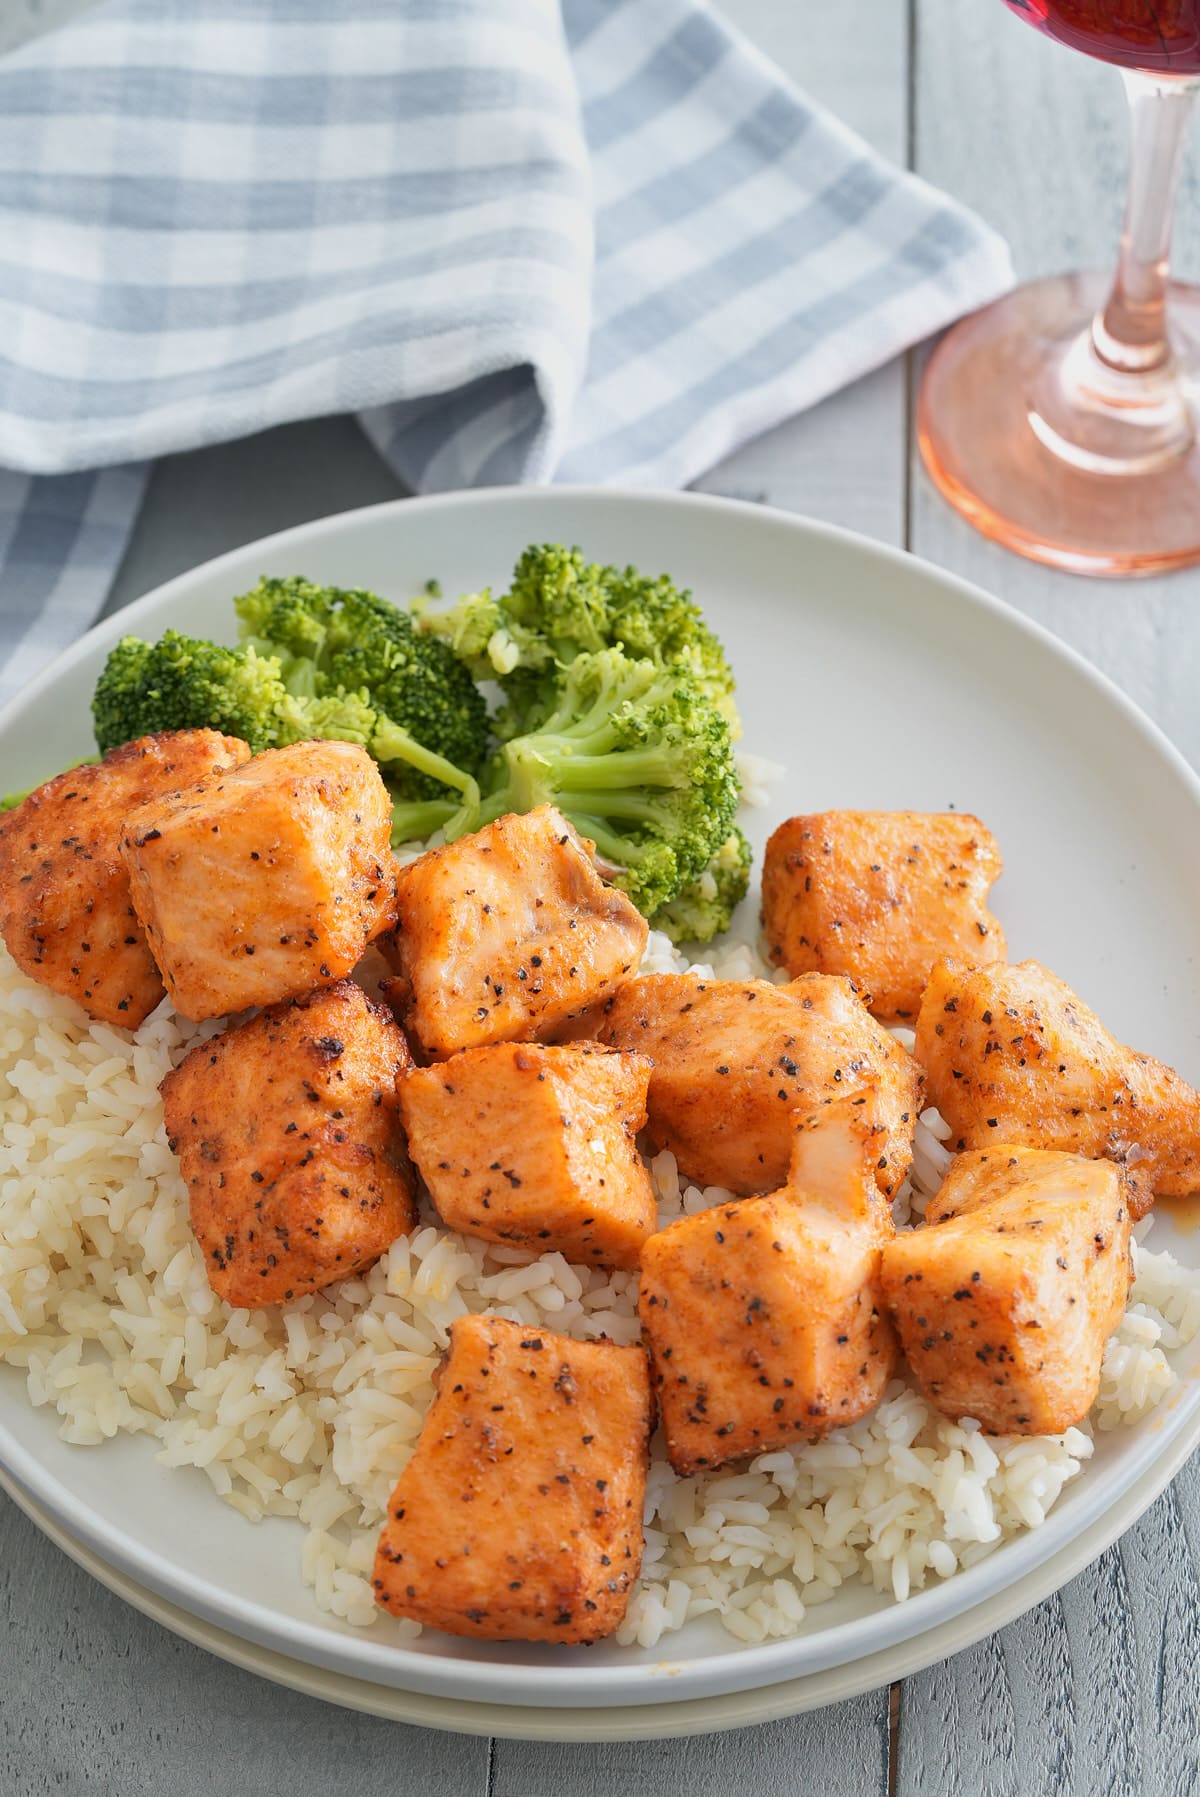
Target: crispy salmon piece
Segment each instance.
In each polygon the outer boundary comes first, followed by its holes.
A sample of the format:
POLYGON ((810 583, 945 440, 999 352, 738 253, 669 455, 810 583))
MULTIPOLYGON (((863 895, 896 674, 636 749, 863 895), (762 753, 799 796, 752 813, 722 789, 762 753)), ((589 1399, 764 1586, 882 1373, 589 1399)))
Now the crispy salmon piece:
POLYGON ((0 933, 20 968, 58 993, 77 1000, 92 1017, 134 1030, 164 997, 163 984, 132 905, 128 874, 118 850, 126 815, 145 802, 249 759, 247 744, 208 729, 149 735, 111 750, 102 761, 68 770, 35 790, 16 809, 0 817, 0 933))
POLYGON ((884 1021, 901 1022, 915 1017, 930 969, 940 959, 957 954, 977 962, 1005 958, 1004 931, 985 905, 1003 865, 995 839, 976 816, 945 813, 833 811, 791 818, 774 831, 765 850, 762 884, 762 915, 771 960, 793 976, 814 971, 848 976, 857 983, 870 1010, 884 1021))
POLYGON ((293 997, 348 975, 366 947, 395 917, 395 862, 390 849, 391 804, 377 766, 363 748, 349 743, 322 740, 264 752, 228 774, 201 781, 182 793, 141 806, 127 821, 121 846, 137 911, 172 1001, 183 1015, 198 1021, 293 997))
POLYGON ((161 1083, 166 1131, 189 1188, 192 1223, 213 1288, 229 1305, 248 1308, 290 1300, 368 1268, 415 1220, 412 1174, 405 1155, 395 1092, 396 1075, 410 1062, 406 1041, 390 1014, 348 979, 294 1001, 278 1004, 198 1045, 161 1083))
POLYGON ((892 1233, 890 1209, 875 1185, 877 1141, 864 1111, 844 1101, 807 1119, 796 1136, 789 1187, 770 1196, 739 1201, 682 1218, 651 1238, 643 1252, 639 1308, 672 1467, 685 1476, 821 1434, 855 1420, 875 1408, 894 1369, 898 1348, 880 1293, 881 1246, 892 1233))
POLYGON ((655 1228, 656 1206, 649 1175, 637 1152, 636 1136, 645 1123, 650 1064, 644 1057, 585 1043, 559 1047, 505 1043, 464 1051, 441 1063, 401 1073, 398 1094, 411 1154, 445 1223, 451 1228, 495 1242, 520 1242, 585 1263, 636 1269, 642 1245, 655 1228))
POLYGON ((923 1217, 924 1224, 935 1224, 968 1214, 998 1199, 1007 1199, 1015 1189, 1046 1183, 1052 1190, 1057 1182, 1075 1183, 1081 1175, 1081 1157, 1064 1152, 1005 1145, 993 1146, 985 1150, 961 1152, 954 1157, 935 1195, 928 1200, 923 1217))
POLYGON ((953 1131, 948 1147, 962 1149, 993 1147, 997 1141, 1115 1160, 1128 1176, 1130 1206, 1135 1221, 1149 1209, 1156 1194, 1185 1195, 1200 1188, 1200 1095, 1169 1066, 1121 1045, 1067 985, 1032 959, 1013 966, 999 964, 971 968, 946 960, 934 968, 918 1017, 916 1053, 928 1076, 929 1096, 953 1131))
POLYGON ((374 1586, 379 1603, 393 1613, 454 1634, 493 1640, 581 1643, 600 1640, 620 1625, 644 1552, 642 1522, 652 1410, 645 1350, 603 1342, 582 1342, 491 1316, 467 1316, 451 1326, 449 1351, 414 1453, 392 1494, 375 1559, 374 1586))
POLYGON ((958 1157, 929 1213, 933 1220, 884 1246, 883 1284, 911 1369, 929 1401, 951 1417, 970 1416, 995 1433, 1058 1434, 1084 1419, 1098 1393, 1104 1344, 1123 1316, 1131 1275, 1129 1206, 1122 1171, 1111 1162, 1005 1144, 958 1157))
POLYGON ((879 1140, 877 1180, 889 1196, 901 1183, 909 1166, 920 1095, 920 1072, 912 1057, 868 1014, 846 979, 810 974, 781 987, 759 980, 740 982, 702 981, 692 974, 648 975, 628 984, 612 1000, 596 1032, 603 1042, 644 1052, 654 1063, 649 1092, 649 1131, 657 1147, 672 1150, 686 1178, 744 1195, 774 1191, 786 1181, 797 1119, 823 1100, 868 1093, 883 1133, 879 1140))
POLYGON ((618 987, 638 967, 649 928, 627 896, 602 881, 593 863, 593 849, 552 806, 543 806, 526 814, 505 816, 480 831, 433 850, 399 872, 397 929, 384 945, 403 982, 396 995, 407 1003, 403 1021, 432 1058, 497 1041, 542 1039, 618 987))

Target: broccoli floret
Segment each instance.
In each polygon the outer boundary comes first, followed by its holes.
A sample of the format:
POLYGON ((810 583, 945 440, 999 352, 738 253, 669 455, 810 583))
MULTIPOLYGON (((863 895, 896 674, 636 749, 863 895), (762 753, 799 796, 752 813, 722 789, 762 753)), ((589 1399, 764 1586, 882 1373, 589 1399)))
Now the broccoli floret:
POLYGON ((674 943, 690 942, 705 943, 729 929, 734 910, 748 892, 752 862, 751 846, 741 830, 737 826, 703 871, 650 919, 651 927, 664 931, 674 943))
POLYGON ((374 753, 373 744, 381 725, 380 715, 364 693, 346 693, 340 691, 321 698, 301 696, 286 692, 279 709, 278 740, 280 747, 307 740, 337 740, 359 744, 374 753))
POLYGON ((101 751, 138 736, 168 730, 209 727, 243 738, 254 751, 313 739, 350 741, 364 746, 377 762, 398 803, 397 841, 411 839, 422 822, 425 835, 455 816, 461 804, 478 802, 478 789, 471 777, 425 747, 377 707, 364 690, 347 691, 335 686, 315 697, 289 689, 279 657, 263 654, 253 641, 232 650, 170 631, 155 645, 127 636, 112 650, 92 701, 101 751), (414 803, 410 798, 414 777, 438 797, 414 803))
MULTIPOLYGON (((271 592, 286 583, 263 581, 254 592, 237 598, 234 603, 240 622, 239 632, 242 644, 279 661, 285 685, 299 697, 316 696, 319 659, 324 649, 327 632, 324 621, 312 606, 306 604, 301 593, 271 592)), ((288 586, 306 587, 308 583, 296 582, 288 586)))
POLYGON ((526 812, 547 801, 559 807, 580 832, 594 841, 610 878, 649 916, 701 873, 730 833, 739 795, 729 725, 689 674, 609 649, 577 656, 562 674, 555 709, 540 730, 508 741, 489 765, 477 819, 465 808, 453 827, 456 834, 509 812, 526 812))
MULTIPOLYGON (((463 661, 445 640, 420 633, 408 613, 370 592, 318 586, 299 577, 261 580, 256 590, 235 600, 245 644, 279 657, 285 686, 295 697, 322 700, 333 694, 359 694, 380 716, 431 755, 430 770, 440 759, 469 777, 477 772, 487 751, 488 733, 485 702, 463 661)), ((384 769, 400 800, 446 800, 448 780, 422 768, 406 756, 384 769)))
POLYGON ((488 589, 464 597, 446 612, 421 612, 420 630, 443 636, 464 658, 477 678, 498 678, 507 700, 494 722, 501 738, 537 730, 553 712, 562 671, 577 656, 620 646, 630 658, 688 671, 698 688, 727 719, 735 738, 740 734, 732 674, 723 649, 688 592, 680 590, 667 576, 646 577, 630 566, 624 570, 585 561, 580 551, 553 544, 530 546, 517 562, 508 593, 496 600, 488 589))
POLYGON ((251 648, 232 649, 168 630, 155 645, 133 637, 124 637, 110 653, 95 690, 92 707, 97 743, 101 753, 137 737, 162 731, 209 727, 242 739, 256 752, 278 744, 280 710, 287 697, 277 660, 260 656, 251 648))
POLYGON ((131 635, 122 637, 109 654, 93 697, 92 708, 97 744, 102 752, 147 732, 141 721, 147 703, 144 682, 147 663, 153 649, 150 643, 131 635))
POLYGON ((569 661, 577 654, 598 652, 622 640, 613 628, 619 576, 614 568, 585 562, 579 550, 548 544, 527 547, 517 562, 502 608, 523 652, 522 665, 533 667, 569 661))
POLYGON ((477 592, 463 595, 450 610, 431 610, 430 596, 421 596, 410 602, 409 613, 421 635, 437 637, 447 642, 476 680, 492 680, 513 670, 520 658, 520 651, 508 636, 500 601, 495 600, 489 587, 477 592))
POLYGON ((666 574, 655 578, 640 575, 634 568, 612 575, 614 621, 611 632, 631 656, 653 658, 665 667, 682 667, 690 673, 698 687, 728 721, 734 741, 741 736, 741 724, 734 697, 735 681, 723 648, 688 591, 679 589, 666 574))

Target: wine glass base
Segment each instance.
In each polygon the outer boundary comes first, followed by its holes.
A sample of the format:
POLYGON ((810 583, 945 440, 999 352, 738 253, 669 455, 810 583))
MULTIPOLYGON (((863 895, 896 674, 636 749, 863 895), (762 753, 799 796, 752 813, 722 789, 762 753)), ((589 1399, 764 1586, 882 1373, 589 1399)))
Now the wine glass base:
MULTIPOLYGON (((1053 447, 1056 435, 1045 428, 1042 405, 1108 294, 1112 276, 1089 274, 1056 277, 1028 285, 964 320, 947 334, 930 358, 918 402, 918 440, 926 469, 944 497, 984 535, 1032 559, 1079 574, 1115 577, 1154 574, 1200 562, 1200 445, 1196 431, 1178 453, 1115 460, 1068 458, 1053 447)), ((1169 302, 1170 333, 1187 408, 1196 420, 1200 398, 1200 289, 1172 283, 1169 302)), ((1095 422, 1079 412, 1081 427, 1095 422)))

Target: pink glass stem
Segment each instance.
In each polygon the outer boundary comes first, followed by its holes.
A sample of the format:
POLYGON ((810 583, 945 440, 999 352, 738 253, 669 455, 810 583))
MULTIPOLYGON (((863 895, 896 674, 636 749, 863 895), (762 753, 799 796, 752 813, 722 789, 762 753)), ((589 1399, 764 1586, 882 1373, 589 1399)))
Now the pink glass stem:
MULTIPOLYGON (((1171 236, 1185 137, 1200 77, 1141 70, 1124 75, 1131 111, 1132 173, 1116 278, 1070 273, 1030 283, 962 321, 943 339, 929 360, 917 403, 917 436, 926 469, 940 491, 982 534, 1023 554, 1072 573, 1106 577, 1156 574, 1200 563, 1200 290, 1168 279, 1171 236)), ((1100 26, 1111 20, 1113 57, 1120 60, 1118 23, 1157 17, 1160 1, 1070 8, 1064 0, 1008 0, 1048 33, 1056 17, 1079 18, 1099 55, 1110 40, 1100 26)), ((1195 70, 1199 46, 1194 36, 1177 48, 1182 66, 1195 70)), ((1175 0, 1191 24, 1198 0, 1175 0)), ((1173 54, 1160 26, 1164 57, 1173 54)))
POLYGON ((1123 72, 1131 113, 1132 169, 1119 264, 1112 292, 1092 331, 1095 351, 1111 369, 1138 375, 1170 365, 1171 353, 1167 331, 1166 294, 1172 233, 1183 154, 1199 82, 1129 71, 1123 72))

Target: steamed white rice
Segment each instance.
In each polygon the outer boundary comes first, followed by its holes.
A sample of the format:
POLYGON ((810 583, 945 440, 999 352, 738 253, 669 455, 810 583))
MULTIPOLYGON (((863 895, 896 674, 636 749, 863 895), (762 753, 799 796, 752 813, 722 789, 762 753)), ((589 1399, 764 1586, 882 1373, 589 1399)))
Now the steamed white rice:
MULTIPOLYGON (((65 1440, 91 1447, 123 1431, 152 1435, 164 1464, 195 1469, 245 1517, 298 1516, 307 1528, 301 1570, 320 1607, 361 1627, 380 1621, 368 1577, 387 1498, 416 1441, 450 1324, 465 1312, 488 1310, 575 1336, 637 1341, 636 1275, 572 1266, 561 1256, 493 1246, 446 1231, 430 1214, 365 1276, 282 1308, 233 1312, 213 1295, 189 1225, 186 1191, 164 1135, 158 1085, 166 1070, 219 1025, 191 1026, 162 1005, 134 1036, 101 1024, 23 975, 0 950, 0 1359, 26 1370, 30 1402, 56 1408, 65 1440)), ((693 1617, 712 1612, 742 1642, 791 1634, 847 1581, 862 1580, 898 1598, 981 1558, 1008 1536, 1038 1525, 1093 1450, 1090 1426, 1051 1438, 995 1438, 934 1413, 913 1386, 896 1378, 874 1415, 811 1446, 759 1456, 746 1470, 677 1479, 657 1443, 647 1498, 646 1562, 618 1640, 648 1647, 693 1617)), ((1178 1381, 1167 1356, 1200 1331, 1200 1277, 1141 1246, 1129 1311, 1106 1353, 1102 1391, 1090 1423, 1101 1430, 1146 1414, 1178 1381)), ((912 1178, 896 1202, 900 1224, 935 1190, 948 1157, 936 1112, 922 1117, 912 1178)), ((728 1199, 728 1192, 683 1187, 670 1153, 651 1163, 664 1220, 728 1199)), ((724 977, 772 976, 751 943, 723 947, 708 972, 724 977)), ((665 938, 652 936, 646 970, 683 965, 665 938)), ((399 1639, 414 1626, 383 1620, 399 1639)))

